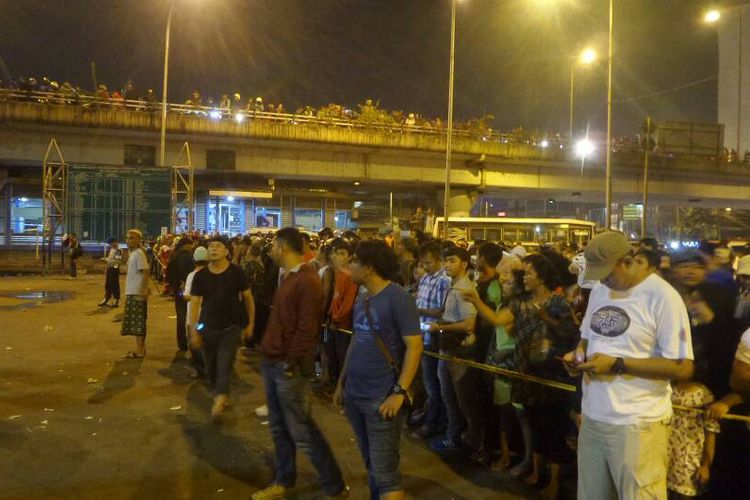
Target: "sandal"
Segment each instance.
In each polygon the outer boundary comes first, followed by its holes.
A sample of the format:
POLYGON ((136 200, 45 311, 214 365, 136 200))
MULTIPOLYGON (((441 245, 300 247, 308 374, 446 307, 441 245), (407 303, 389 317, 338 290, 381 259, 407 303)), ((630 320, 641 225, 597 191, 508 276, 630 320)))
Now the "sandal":
POLYGON ((143 355, 140 355, 132 351, 130 351, 122 358, 125 359, 140 359, 144 357, 143 355))

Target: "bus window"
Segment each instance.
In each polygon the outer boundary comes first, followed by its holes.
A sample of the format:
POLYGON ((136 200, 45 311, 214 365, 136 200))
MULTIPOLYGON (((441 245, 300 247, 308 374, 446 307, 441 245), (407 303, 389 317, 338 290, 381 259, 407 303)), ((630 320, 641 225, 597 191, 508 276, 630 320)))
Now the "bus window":
POLYGON ((500 241, 500 230, 496 228, 492 229, 488 228, 486 231, 486 240, 490 242, 496 242, 500 241))
POLYGON ((474 241, 478 240, 482 240, 485 239, 484 236, 484 229, 482 228, 472 228, 470 231, 470 240, 474 241))

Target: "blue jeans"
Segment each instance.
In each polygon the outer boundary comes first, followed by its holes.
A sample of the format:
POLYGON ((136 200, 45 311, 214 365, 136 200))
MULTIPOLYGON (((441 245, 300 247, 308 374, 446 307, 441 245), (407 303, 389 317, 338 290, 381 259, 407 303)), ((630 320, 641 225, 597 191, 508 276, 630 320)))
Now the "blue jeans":
POLYGON ((282 363, 273 364, 265 359, 261 365, 269 414, 269 424, 275 447, 276 461, 277 468, 274 483, 286 487, 294 487, 296 480, 296 452, 297 446, 307 455, 318 473, 321 486, 326 495, 333 496, 341 493, 345 487, 341 471, 334 458, 330 447, 312 418, 309 384, 307 380, 299 376, 287 377, 282 368, 282 363))
POLYGON ((463 414, 460 409, 449 366, 450 362, 443 360, 439 360, 438 365, 438 377, 440 381, 440 386, 441 394, 447 417, 447 424, 446 437, 458 445, 462 444, 461 433, 465 426, 465 419, 463 414))
POLYGON ((445 410, 441 394, 441 385, 438 376, 438 359, 427 355, 423 353, 421 365, 423 380, 427 397, 427 408, 425 415, 424 426, 435 432, 439 431, 445 424, 446 417, 445 410))
POLYGON ((344 398, 345 413, 351 424, 357 440, 368 474, 368 481, 372 499, 378 499, 380 495, 401 490, 401 477, 399 468, 400 456, 400 434, 405 416, 403 410, 392 420, 386 420, 379 414, 379 408, 384 399, 358 398, 348 396, 344 398))

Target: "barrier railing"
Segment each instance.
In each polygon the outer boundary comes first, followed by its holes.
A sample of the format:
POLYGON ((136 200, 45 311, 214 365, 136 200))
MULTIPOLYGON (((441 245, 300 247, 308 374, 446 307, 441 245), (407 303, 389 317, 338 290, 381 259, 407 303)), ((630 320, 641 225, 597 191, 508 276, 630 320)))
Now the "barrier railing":
MULTIPOLYGON (((462 365, 498 375, 539 384, 556 389, 574 393, 578 390, 576 386, 523 373, 518 371, 506 369, 462 358, 459 358, 430 351, 424 351, 424 354, 434 358, 462 365)), ((750 423, 750 416, 737 415, 729 413, 721 418, 724 419, 750 423)), ((698 413, 703 413, 705 409, 687 407, 673 404, 672 406, 674 410, 698 413)), ((349 335, 353 335, 353 331, 337 329, 335 330, 349 335)))
MULTIPOLYGON (((431 135, 446 135, 446 129, 440 128, 362 120, 312 116, 304 114, 280 113, 250 109, 237 109, 202 106, 187 104, 167 103, 168 113, 197 116, 212 120, 221 120, 234 119, 239 121, 246 119, 260 119, 292 124, 315 124, 327 126, 373 130, 397 133, 413 133, 431 135)), ((106 99, 88 95, 59 92, 47 92, 0 89, 0 101, 10 101, 52 106, 77 106, 93 109, 100 107, 105 108, 124 109, 132 111, 157 113, 161 111, 162 103, 154 101, 115 99, 110 98, 106 99)), ((499 133, 491 129, 483 130, 454 129, 453 136, 471 138, 481 141, 491 141, 503 143, 519 142, 509 134, 499 133)), ((563 141, 548 139, 558 147, 563 141)), ((521 141, 529 145, 533 141, 521 141)))

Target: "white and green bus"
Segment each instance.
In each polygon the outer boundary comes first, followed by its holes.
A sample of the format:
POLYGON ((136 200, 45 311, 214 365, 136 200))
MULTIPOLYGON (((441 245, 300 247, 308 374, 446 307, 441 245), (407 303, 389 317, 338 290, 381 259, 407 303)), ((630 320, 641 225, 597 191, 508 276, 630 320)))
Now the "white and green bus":
MULTIPOLYGON (((573 219, 535 218, 479 217, 450 217, 448 228, 448 239, 456 241, 464 240, 471 243, 479 240, 495 242, 516 243, 520 242, 540 244, 556 242, 581 245, 591 240, 596 233, 596 223, 588 221, 573 219)), ((444 217, 436 217, 432 235, 437 238, 442 236, 444 224, 444 217)))

